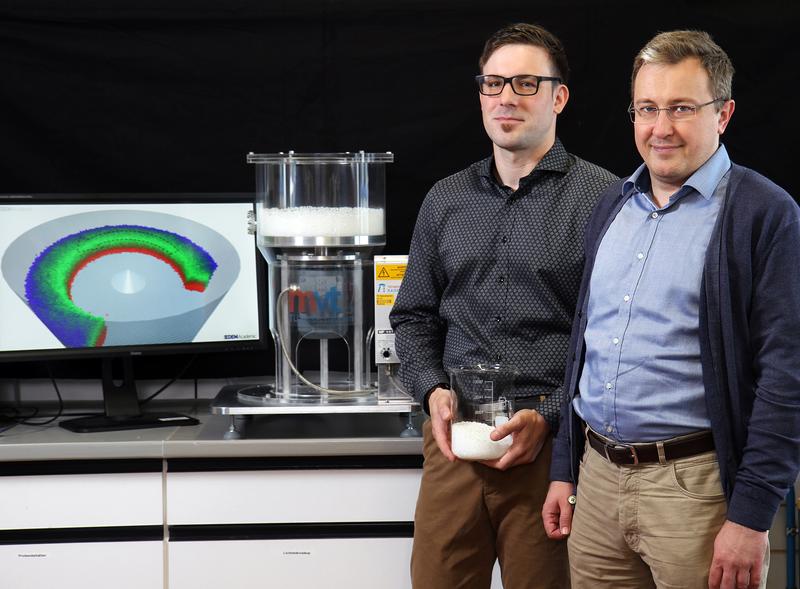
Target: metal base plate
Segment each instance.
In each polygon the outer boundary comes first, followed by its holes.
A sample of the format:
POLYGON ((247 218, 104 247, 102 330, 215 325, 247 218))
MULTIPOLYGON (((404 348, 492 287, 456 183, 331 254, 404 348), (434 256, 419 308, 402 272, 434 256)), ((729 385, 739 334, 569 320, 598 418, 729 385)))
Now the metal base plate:
POLYGON ((271 384, 237 384, 223 387, 210 406, 211 414, 230 415, 295 414, 360 413, 407 413, 418 409, 419 405, 409 395, 394 393, 388 398, 382 398, 380 394, 354 397, 332 397, 319 396, 315 398, 285 397, 273 396, 271 384))

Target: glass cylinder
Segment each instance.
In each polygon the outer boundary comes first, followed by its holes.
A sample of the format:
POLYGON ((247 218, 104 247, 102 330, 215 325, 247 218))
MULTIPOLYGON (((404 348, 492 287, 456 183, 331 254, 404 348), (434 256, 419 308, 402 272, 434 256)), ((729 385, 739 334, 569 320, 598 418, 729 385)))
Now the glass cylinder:
POLYGON ((479 364, 475 366, 464 366, 450 370, 451 386, 454 397, 454 409, 451 427, 451 445, 454 455, 465 460, 490 460, 500 458, 511 445, 512 439, 510 435, 498 441, 491 440, 490 434, 496 427, 509 420, 513 415, 513 393, 514 381, 518 372, 513 366, 499 364, 479 364))
POLYGON ((326 399, 345 396, 370 395, 375 392, 370 374, 369 352, 373 336, 372 257, 385 243, 385 163, 393 161, 392 153, 290 153, 248 154, 247 161, 256 167, 256 231, 258 248, 269 264, 269 323, 275 346, 275 393, 283 398, 326 399))
POLYGON ((247 161, 256 165, 256 201, 257 235, 259 248, 319 246, 334 247, 385 246, 385 164, 393 161, 393 153, 313 153, 303 154, 291 152, 275 154, 248 154, 247 161))

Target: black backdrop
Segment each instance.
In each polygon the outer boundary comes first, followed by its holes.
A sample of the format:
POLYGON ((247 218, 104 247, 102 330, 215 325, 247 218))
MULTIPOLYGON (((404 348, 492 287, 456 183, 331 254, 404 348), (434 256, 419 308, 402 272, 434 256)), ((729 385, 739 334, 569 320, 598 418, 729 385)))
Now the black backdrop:
MULTIPOLYGON (((559 134, 569 150, 622 175, 639 164, 627 115, 630 64, 638 48, 656 32, 678 28, 705 28, 729 52, 737 70, 733 85, 737 108, 724 139, 733 160, 761 171, 798 197, 800 184, 794 171, 798 123, 798 13, 795 2, 624 2, 574 1, 310 0, 280 1, 258 0, 14 0, 0 3, 0 192, 245 192, 254 190, 254 172, 245 162, 246 152, 305 151, 393 151, 397 160, 388 167, 386 253, 406 253, 418 206, 432 183, 489 154, 490 146, 482 128, 474 77, 483 41, 493 30, 514 21, 540 22, 563 39, 572 65, 571 99, 559 122, 559 134)), ((200 373, 264 372, 264 361, 227 358, 223 363, 204 362, 200 373)))

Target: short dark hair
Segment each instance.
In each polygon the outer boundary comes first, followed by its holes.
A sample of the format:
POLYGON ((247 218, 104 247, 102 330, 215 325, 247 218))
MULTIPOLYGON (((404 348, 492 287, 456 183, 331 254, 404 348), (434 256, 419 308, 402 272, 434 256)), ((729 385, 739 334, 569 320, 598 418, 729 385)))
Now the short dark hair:
POLYGON ((524 23, 516 23, 507 26, 495 32, 486 42, 479 60, 479 68, 482 73, 486 63, 494 52, 502 46, 514 44, 530 45, 543 48, 548 54, 554 70, 553 74, 561 79, 562 83, 566 84, 569 76, 569 65, 563 45, 557 37, 539 25, 524 23))

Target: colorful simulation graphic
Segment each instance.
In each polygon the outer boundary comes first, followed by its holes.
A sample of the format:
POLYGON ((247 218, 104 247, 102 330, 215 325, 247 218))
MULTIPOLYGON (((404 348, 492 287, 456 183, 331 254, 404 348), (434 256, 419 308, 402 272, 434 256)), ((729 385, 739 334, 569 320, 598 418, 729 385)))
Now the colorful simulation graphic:
POLYGON ((88 347, 192 342, 238 277, 241 265, 238 254, 229 241, 205 225, 174 215, 149 211, 109 210, 67 215, 32 228, 14 241, 2 259, 3 276, 34 314, 65 347, 88 347))

